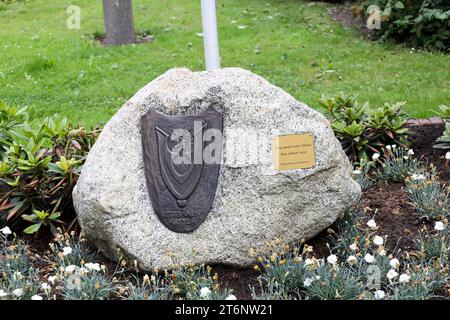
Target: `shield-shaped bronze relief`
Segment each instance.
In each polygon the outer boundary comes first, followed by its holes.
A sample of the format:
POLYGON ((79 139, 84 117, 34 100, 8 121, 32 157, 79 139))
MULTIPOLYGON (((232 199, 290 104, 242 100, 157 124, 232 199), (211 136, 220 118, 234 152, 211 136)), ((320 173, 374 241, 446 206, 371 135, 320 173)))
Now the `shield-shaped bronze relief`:
POLYGON ((186 233, 195 230, 206 218, 211 208, 217 187, 220 164, 222 145, 221 137, 206 135, 207 130, 222 134, 223 124, 223 115, 211 106, 209 108, 195 115, 179 116, 174 116, 162 114, 150 109, 141 119, 141 127, 144 167, 148 190, 153 208, 162 223, 169 229, 175 232, 186 233), (214 161, 205 160, 205 148, 214 149, 214 161), (215 144, 216 148, 207 148, 211 143, 215 144))

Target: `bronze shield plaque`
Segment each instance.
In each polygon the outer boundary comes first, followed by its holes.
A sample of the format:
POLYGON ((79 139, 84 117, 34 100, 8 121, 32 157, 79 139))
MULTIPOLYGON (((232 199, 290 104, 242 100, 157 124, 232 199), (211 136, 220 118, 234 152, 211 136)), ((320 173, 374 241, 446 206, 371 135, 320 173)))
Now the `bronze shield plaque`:
POLYGON ((169 229, 175 232, 184 233, 191 232, 201 225, 210 211, 217 187, 220 165, 220 161, 211 161, 204 157, 204 152, 214 149, 213 155, 215 159, 221 159, 222 153, 222 142, 221 137, 206 135, 207 130, 214 129, 208 132, 222 132, 223 126, 223 115, 211 106, 209 108, 195 115, 179 116, 173 116, 162 114, 150 109, 141 119, 141 127, 144 167, 148 190, 153 207, 161 222, 169 229), (214 148, 210 146, 214 142, 214 148))

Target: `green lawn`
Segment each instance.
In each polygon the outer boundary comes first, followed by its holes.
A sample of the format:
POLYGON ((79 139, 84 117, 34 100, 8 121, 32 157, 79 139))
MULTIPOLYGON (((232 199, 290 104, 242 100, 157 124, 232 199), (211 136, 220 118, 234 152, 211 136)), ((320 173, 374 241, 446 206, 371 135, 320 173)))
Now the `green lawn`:
MULTIPOLYGON (((101 0, 31 0, 27 2, 0 5, 0 99, 12 104, 29 105, 36 116, 42 116, 57 113, 67 115, 71 121, 89 125, 106 122, 123 103, 144 85, 169 68, 185 66, 195 70, 203 70, 203 39, 197 34, 201 31, 200 0, 133 0, 136 26, 137 31, 150 31, 157 39, 152 43, 110 48, 104 48, 93 43, 92 34, 104 31, 101 0), (68 30, 66 26, 66 7, 74 3, 81 7, 81 30, 68 30)), ((367 100, 373 105, 402 100, 407 101, 407 109, 412 117, 427 117, 441 104, 450 104, 450 57, 440 53, 410 52, 411 48, 367 42, 354 29, 347 29, 332 21, 327 12, 330 4, 305 2, 290 0, 218 0, 219 32, 223 67, 242 67, 261 75, 313 107, 317 106, 316 99, 323 95, 332 95, 342 91, 346 93, 357 93, 362 101, 367 100)))

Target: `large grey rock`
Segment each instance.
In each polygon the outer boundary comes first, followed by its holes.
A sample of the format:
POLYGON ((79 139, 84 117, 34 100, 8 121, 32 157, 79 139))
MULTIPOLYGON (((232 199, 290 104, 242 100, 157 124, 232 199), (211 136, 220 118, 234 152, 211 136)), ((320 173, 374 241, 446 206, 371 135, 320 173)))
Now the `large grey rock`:
POLYGON ((117 247, 130 258, 136 259, 142 269, 169 268, 173 265, 172 254, 180 264, 196 263, 224 263, 243 266, 251 264, 254 259, 248 255, 250 248, 262 248, 265 240, 281 239, 288 242, 312 237, 334 222, 338 215, 350 207, 360 197, 360 187, 351 177, 351 166, 325 117, 252 72, 234 68, 207 72, 192 72, 186 69, 172 69, 144 87, 122 107, 106 126, 90 153, 73 194, 75 207, 82 227, 86 235, 108 257, 116 259, 117 247), (224 153, 226 160, 221 166, 217 190, 211 211, 199 228, 188 234, 172 232, 161 224, 153 209, 146 186, 140 134, 140 117, 151 108, 163 113, 177 115, 194 114, 208 107, 210 103, 217 103, 219 109, 224 115, 224 153), (229 151, 235 148, 248 149, 246 137, 238 132, 251 129, 266 133, 267 139, 259 139, 257 146, 259 150, 271 150, 271 135, 275 129, 281 134, 312 132, 315 140, 316 168, 300 170, 275 171, 270 157, 261 163, 251 163, 229 151))

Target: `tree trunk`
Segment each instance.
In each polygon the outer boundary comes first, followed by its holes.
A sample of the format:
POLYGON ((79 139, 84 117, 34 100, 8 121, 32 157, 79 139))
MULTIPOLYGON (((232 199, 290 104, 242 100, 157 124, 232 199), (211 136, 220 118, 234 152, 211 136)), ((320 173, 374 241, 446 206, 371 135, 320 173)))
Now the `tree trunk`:
POLYGON ((134 43, 136 42, 133 17, 132 6, 131 0, 103 0, 104 17, 106 33, 105 45, 118 45, 134 43))

